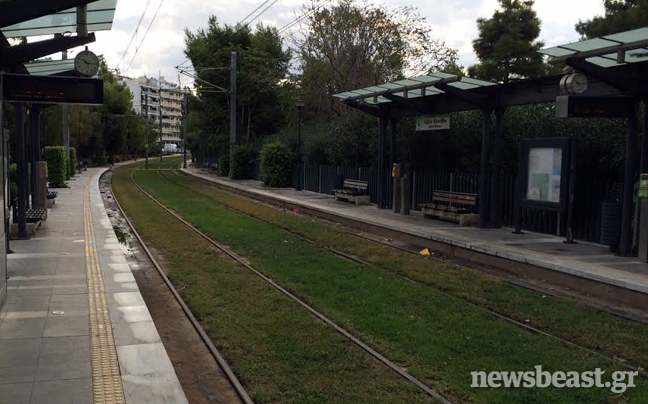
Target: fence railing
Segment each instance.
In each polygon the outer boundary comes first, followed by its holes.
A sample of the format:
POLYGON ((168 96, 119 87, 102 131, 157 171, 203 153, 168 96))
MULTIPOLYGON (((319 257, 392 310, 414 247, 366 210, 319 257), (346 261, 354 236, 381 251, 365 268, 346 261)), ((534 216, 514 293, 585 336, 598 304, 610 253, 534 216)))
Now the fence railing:
MULTIPOLYGON (((601 206, 603 202, 621 200, 621 183, 594 179, 578 179, 576 183, 573 233, 575 238, 587 241, 598 242, 600 238, 601 206)), ((343 179, 358 179, 368 182, 368 192, 372 203, 376 203, 378 198, 378 169, 371 167, 357 167, 303 164, 303 189, 314 192, 331 195, 343 179)), ((411 193, 411 210, 420 210, 418 205, 431 202, 434 190, 470 193, 479 193, 479 174, 471 173, 459 173, 416 171, 412 173, 411 193)), ((533 208, 525 208, 520 211, 523 230, 556 235, 563 235, 565 231, 565 215, 559 212, 533 208)), ((516 177, 504 174, 499 178, 502 202, 502 226, 514 227, 516 186, 516 177)), ((291 174, 291 186, 296 187, 299 172, 297 165, 294 165, 291 174)), ((390 207, 393 199, 393 189, 390 177, 387 200, 390 207)), ((255 180, 258 172, 255 166, 255 180)), ((490 177, 487 182, 490 191, 490 177)))

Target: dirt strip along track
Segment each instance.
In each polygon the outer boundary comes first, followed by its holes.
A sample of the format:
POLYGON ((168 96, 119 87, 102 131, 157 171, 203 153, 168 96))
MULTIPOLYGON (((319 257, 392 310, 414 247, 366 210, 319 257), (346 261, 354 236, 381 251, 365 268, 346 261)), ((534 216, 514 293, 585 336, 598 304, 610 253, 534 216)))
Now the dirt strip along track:
MULTIPOLYGON (((484 311, 497 318, 515 325, 531 333, 545 336, 553 339, 561 343, 581 350, 585 352, 605 359, 611 362, 614 362, 630 370, 639 371, 643 376, 648 376, 648 373, 625 360, 609 356, 603 353, 577 344, 559 337, 526 324, 500 313, 493 311, 464 299, 467 304, 484 311)), ((306 241, 343 258, 369 267, 376 268, 376 265, 365 261, 357 257, 350 255, 327 246, 323 245, 318 242, 264 220, 260 218, 241 211, 230 206, 211 200, 214 202, 233 212, 250 218, 266 224, 302 240, 306 241)), ((344 230, 344 231, 353 236, 360 237, 366 240, 374 242, 386 247, 395 248, 414 255, 419 255, 417 251, 413 251, 405 248, 400 248, 373 238, 344 230)), ((196 190, 173 181, 161 173, 162 170, 157 170, 159 176, 175 185, 209 199, 210 197, 196 190)), ((397 275, 401 278, 411 283, 434 289, 439 292, 449 297, 456 297, 456 296, 402 275, 397 275)), ((458 264, 439 259, 434 257, 429 258, 445 263, 459 266, 458 264)), ((178 175, 182 175, 175 170, 171 170, 178 175)), ((528 288, 544 293, 544 291, 528 288)), ((465 267, 467 270, 472 268, 465 267)))

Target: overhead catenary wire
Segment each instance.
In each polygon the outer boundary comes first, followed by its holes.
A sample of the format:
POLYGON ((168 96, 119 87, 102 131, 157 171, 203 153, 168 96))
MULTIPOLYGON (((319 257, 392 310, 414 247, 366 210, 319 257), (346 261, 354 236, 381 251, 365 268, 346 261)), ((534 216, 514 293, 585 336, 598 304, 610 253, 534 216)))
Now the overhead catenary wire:
POLYGON ((129 63, 128 67, 126 69, 124 74, 126 74, 130 68, 133 62, 146 38, 148 33, 156 18, 165 0, 161 0, 156 11, 147 28, 141 41, 129 63))
POLYGON ((123 54, 120 60, 117 65, 117 67, 119 67, 127 54, 135 38, 140 26, 149 7, 151 2, 151 0, 147 0, 146 4, 138 22, 126 48, 125 49, 123 54))
POLYGON ((297 17, 280 28, 278 29, 278 33, 281 34, 288 31, 291 28, 300 22, 304 19, 312 15, 326 5, 331 3, 334 0, 326 0, 321 4, 298 17, 297 17))

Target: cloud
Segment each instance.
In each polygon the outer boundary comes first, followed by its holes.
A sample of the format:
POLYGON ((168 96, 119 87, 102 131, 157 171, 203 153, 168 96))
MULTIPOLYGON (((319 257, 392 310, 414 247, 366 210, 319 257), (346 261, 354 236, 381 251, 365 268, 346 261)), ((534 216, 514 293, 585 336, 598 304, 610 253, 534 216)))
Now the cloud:
MULTIPOLYGON (((137 53, 127 72, 130 76, 148 75, 153 76, 160 74, 173 81, 177 81, 177 73, 174 66, 184 62, 184 28, 194 31, 205 26, 210 15, 216 15, 219 21, 229 24, 236 24, 264 1, 260 0, 213 0, 152 0, 131 47, 122 60, 122 56, 148 0, 120 0, 118 4, 112 31, 97 32, 97 42, 90 47, 98 54, 103 54, 112 68, 118 67, 124 73, 137 49, 137 53), (160 1, 164 1, 156 19, 141 47, 137 48, 140 43, 160 1)), ((459 51, 459 62, 467 67, 477 61, 472 49, 472 40, 477 37, 476 20, 481 17, 489 18, 498 5, 497 0, 465 0, 443 1, 385 0, 377 3, 392 8, 414 4, 432 27, 436 37, 459 51)), ((541 39, 548 46, 578 40, 574 27, 577 22, 603 13, 602 0, 536 0, 535 8, 543 24, 541 39)), ((301 7, 307 1, 299 0, 280 0, 259 18, 264 24, 282 27, 301 14, 301 7)))

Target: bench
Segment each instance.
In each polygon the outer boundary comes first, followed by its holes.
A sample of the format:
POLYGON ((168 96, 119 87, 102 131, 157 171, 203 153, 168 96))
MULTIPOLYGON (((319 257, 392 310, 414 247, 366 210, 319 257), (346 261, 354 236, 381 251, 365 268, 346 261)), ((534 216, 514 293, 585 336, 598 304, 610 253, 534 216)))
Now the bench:
POLYGON ((362 205, 370 203, 370 197, 367 193, 368 189, 368 182, 364 181, 346 179, 343 183, 343 188, 341 189, 334 190, 335 199, 336 201, 345 200, 349 202, 353 202, 357 205, 362 205))
POLYGON ((26 210, 25 216, 27 224, 28 223, 36 223, 40 221, 43 221, 47 219, 47 210, 45 209, 28 209, 30 210, 26 210))
POLYGON ((473 226, 478 223, 479 215, 477 212, 477 194, 464 193, 445 191, 434 191, 432 200, 433 202, 419 205, 425 217, 447 220, 458 222, 460 226, 473 226))

